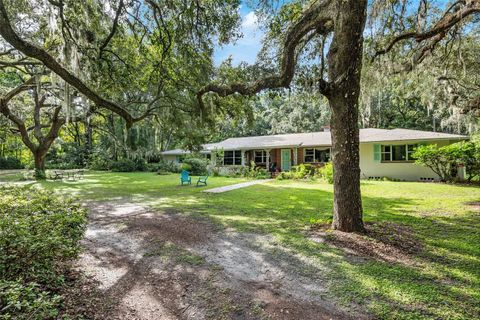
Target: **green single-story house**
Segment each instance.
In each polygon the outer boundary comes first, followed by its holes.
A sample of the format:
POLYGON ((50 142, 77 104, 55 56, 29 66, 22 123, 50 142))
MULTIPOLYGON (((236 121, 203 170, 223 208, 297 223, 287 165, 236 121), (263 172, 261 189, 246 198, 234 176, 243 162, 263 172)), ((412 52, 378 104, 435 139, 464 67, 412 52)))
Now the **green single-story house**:
MULTIPOLYGON (((205 144, 200 152, 207 157, 217 166, 230 167, 249 165, 253 160, 256 165, 267 168, 271 171, 289 171, 292 166, 303 163, 311 164, 320 166, 331 160, 331 134, 328 129, 322 132, 286 134, 232 138, 216 143, 205 144)), ((412 154, 416 146, 423 144, 434 144, 442 146, 468 139, 467 136, 462 135, 405 129, 369 129, 360 129, 360 158, 361 178, 366 179, 376 179, 386 177, 410 181, 425 181, 438 180, 438 176, 428 168, 415 164, 412 154)), ((179 163, 188 152, 180 149, 164 151, 162 154, 165 160, 179 163)))

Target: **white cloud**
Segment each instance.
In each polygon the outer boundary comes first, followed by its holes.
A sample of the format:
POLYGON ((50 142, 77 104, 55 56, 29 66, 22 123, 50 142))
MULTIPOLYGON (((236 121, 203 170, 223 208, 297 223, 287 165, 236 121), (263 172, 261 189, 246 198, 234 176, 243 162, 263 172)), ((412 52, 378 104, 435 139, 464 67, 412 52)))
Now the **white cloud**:
POLYGON ((254 11, 252 11, 243 17, 241 27, 243 30, 247 30, 258 29, 258 18, 254 11))
POLYGON ((255 62, 257 55, 261 48, 261 42, 264 36, 264 31, 260 29, 258 18, 254 11, 250 11, 242 17, 242 22, 239 30, 243 36, 234 43, 221 47, 217 47, 215 54, 216 58, 216 63, 219 64, 225 59, 231 56, 235 65, 243 61, 251 64, 255 62))

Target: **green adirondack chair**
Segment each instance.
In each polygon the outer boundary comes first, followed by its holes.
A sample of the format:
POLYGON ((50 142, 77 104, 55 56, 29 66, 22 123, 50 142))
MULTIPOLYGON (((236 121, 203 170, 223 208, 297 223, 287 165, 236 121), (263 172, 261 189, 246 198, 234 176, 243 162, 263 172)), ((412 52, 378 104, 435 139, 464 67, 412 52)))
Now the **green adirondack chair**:
POLYGON ((207 180, 209 176, 209 174, 205 175, 207 176, 201 176, 198 178, 196 186, 198 187, 201 184, 206 186, 207 184, 207 180))
POLYGON ((184 185, 184 183, 191 185, 191 177, 189 176, 189 172, 185 170, 182 170, 180 179, 181 181, 181 185, 184 185))

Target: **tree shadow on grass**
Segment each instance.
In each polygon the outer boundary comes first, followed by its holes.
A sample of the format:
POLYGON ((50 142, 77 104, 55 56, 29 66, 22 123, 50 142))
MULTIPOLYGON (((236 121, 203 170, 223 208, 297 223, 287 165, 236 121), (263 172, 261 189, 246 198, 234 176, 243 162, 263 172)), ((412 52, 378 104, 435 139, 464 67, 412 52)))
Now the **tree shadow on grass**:
POLYGON ((413 259, 418 260, 419 266, 408 266, 400 264, 393 264, 375 260, 365 261, 348 259, 349 254, 326 244, 314 244, 301 233, 308 227, 308 220, 313 217, 325 219, 330 217, 333 196, 331 192, 312 189, 274 188, 264 185, 205 198, 190 207, 186 205, 185 212, 200 212, 227 227, 233 227, 241 231, 268 233, 276 236, 280 243, 298 254, 315 262, 307 265, 297 264, 310 275, 327 272, 334 292, 351 302, 363 303, 367 301, 369 308, 379 315, 396 316, 397 311, 415 317, 437 318, 447 315, 454 317, 473 317, 478 311, 478 284, 480 265, 478 259, 480 255, 478 243, 479 215, 474 213, 461 216, 420 216, 417 208, 423 204, 421 200, 401 198, 363 197, 366 221, 395 223, 408 226, 415 230, 415 234, 426 247, 424 251, 414 255, 413 259), (289 199, 282 202, 278 199, 289 199))
POLYGON ((149 319, 197 318, 260 319, 265 312, 275 318, 290 319, 345 319, 349 316, 309 301, 297 300, 292 301, 273 292, 267 284, 255 284, 231 278, 227 270, 195 254, 194 248, 202 245, 213 246, 218 236, 218 226, 212 225, 203 217, 195 217, 177 213, 172 210, 168 213, 145 210, 141 213, 134 206, 130 214, 117 215, 113 220, 107 213, 115 210, 115 206, 102 205, 103 207, 95 208, 96 212, 92 219, 87 245, 89 254, 97 264, 90 262, 91 267, 96 268, 99 275, 109 274, 113 281, 106 281, 105 297, 113 303, 117 303, 117 313, 106 318, 128 318, 129 314, 134 317, 149 319), (119 224, 125 225, 120 230, 116 229, 119 224))
MULTIPOLYGON (((471 318, 477 315, 479 302, 479 249, 478 242, 479 218, 477 213, 453 216, 432 214, 423 216, 420 211, 424 204, 422 200, 398 197, 393 198, 364 196, 365 220, 372 223, 385 222, 407 225, 415 230, 415 235, 425 244, 425 251, 414 256, 423 267, 408 266, 375 260, 351 259, 351 254, 325 243, 316 243, 307 238, 304 231, 308 230, 310 219, 327 219, 331 217, 333 196, 330 191, 319 190, 309 185, 305 188, 286 185, 279 187, 273 184, 259 185, 220 194, 210 195, 202 193, 200 188, 172 186, 172 181, 153 179, 149 182, 132 184, 132 178, 106 181, 109 176, 95 182, 65 183, 65 188, 76 188, 88 196, 94 195, 102 199, 120 199, 152 204, 161 211, 173 212, 208 217, 224 228, 233 228, 238 231, 274 235, 273 240, 277 247, 256 248, 264 258, 286 270, 295 266, 299 275, 327 285, 328 289, 327 295, 335 295, 330 299, 342 301, 348 305, 362 304, 382 318, 406 316, 432 318, 446 317, 471 318)), ((121 216, 105 221, 106 225, 120 223, 121 216)), ((213 179, 212 186, 221 185, 226 181, 213 179)), ((118 292, 124 292, 126 287, 119 286, 118 292)), ((198 276, 200 269, 194 269, 194 276, 198 276)), ((125 276, 129 279, 130 265, 125 276)), ((146 241, 151 239, 147 236, 141 236, 146 241)), ((107 256, 105 263, 109 263, 107 256)))

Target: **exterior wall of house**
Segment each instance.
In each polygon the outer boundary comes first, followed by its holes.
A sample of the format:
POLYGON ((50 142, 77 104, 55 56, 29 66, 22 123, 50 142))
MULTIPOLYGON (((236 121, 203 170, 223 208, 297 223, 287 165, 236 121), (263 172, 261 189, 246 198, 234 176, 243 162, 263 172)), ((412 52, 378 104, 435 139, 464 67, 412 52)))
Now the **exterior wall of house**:
MULTIPOLYGON (((431 169, 414 163, 415 162, 383 162, 374 158, 374 144, 387 145, 404 145, 408 142, 390 142, 368 143, 360 143, 360 159, 361 179, 377 178, 381 178, 385 177, 409 181, 416 181, 432 179, 437 180, 440 178, 431 169)), ((428 144, 436 144, 440 147, 451 143, 447 140, 440 140, 438 141, 429 141, 428 144)), ((409 144, 425 143, 421 141, 408 141, 409 144)))
MULTIPOLYGON (((428 168, 418 165, 413 162, 383 162, 374 156, 375 145, 393 145, 422 144, 427 143, 424 141, 415 141, 398 141, 370 143, 360 143, 360 159, 361 179, 389 177, 388 178, 410 181, 429 180, 429 179, 438 180, 438 176, 428 168)), ((295 148, 273 148, 270 150, 271 162, 276 164, 276 169, 281 172, 281 149, 290 149, 292 165, 294 165, 295 154, 295 148)), ((297 149, 297 164, 304 163, 304 158, 305 150, 311 147, 302 147, 297 149)), ((245 153, 245 165, 249 166, 250 162, 254 160, 254 150, 247 150, 245 153)), ((436 144, 439 146, 444 146, 458 141, 440 140, 427 142, 430 144, 436 144)), ((165 161, 171 161, 178 163, 179 156, 171 155, 163 155, 165 161)), ((231 166, 224 166, 225 170, 229 170, 240 167, 239 165, 231 166)), ((310 163, 314 165, 320 166, 324 163, 310 163)), ((327 148, 324 146, 318 146, 318 148, 327 148)))
POLYGON ((304 148, 298 148, 297 151, 297 164, 299 164, 303 163, 304 155, 304 148))
MULTIPOLYGON (((276 148, 270 149, 271 165, 272 163, 276 164, 276 168, 281 172, 281 149, 291 149, 291 166, 295 165, 294 161, 295 159, 295 149, 297 153, 297 165, 303 163, 304 163, 304 148, 297 148, 286 147, 282 148, 276 148)), ((254 150, 249 150, 245 152, 246 156, 246 160, 245 164, 248 165, 254 160, 254 150)), ((324 163, 311 163, 312 165, 316 165, 320 166, 324 163)), ((326 148, 325 146, 321 146, 317 148, 326 148)), ((257 149, 260 150, 262 149, 257 149)))
POLYGON ((176 155, 163 155, 163 159, 166 161, 171 162, 178 163, 178 159, 176 155))

